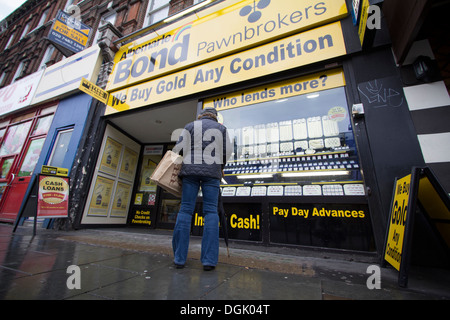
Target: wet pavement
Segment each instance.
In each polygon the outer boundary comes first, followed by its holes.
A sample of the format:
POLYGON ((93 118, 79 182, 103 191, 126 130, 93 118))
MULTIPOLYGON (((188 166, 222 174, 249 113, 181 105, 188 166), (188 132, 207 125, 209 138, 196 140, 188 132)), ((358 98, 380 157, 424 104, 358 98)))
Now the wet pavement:
POLYGON ((191 241, 188 261, 184 269, 174 269, 171 248, 171 232, 162 230, 128 229, 87 229, 75 231, 59 231, 37 228, 37 235, 32 237, 32 227, 20 227, 12 234, 12 225, 0 224, 0 299, 87 300, 201 300, 225 300, 229 301, 250 300, 364 300, 368 299, 383 300, 450 300, 450 274, 448 270, 412 267, 409 278, 408 288, 397 287, 398 272, 392 268, 381 268, 379 289, 368 289, 367 282, 374 284, 372 272, 367 272, 369 266, 377 266, 376 256, 369 254, 343 253, 287 248, 266 247, 239 243, 230 243, 231 256, 227 258, 225 246, 221 240, 219 264, 214 271, 204 272, 199 259, 201 238, 191 236, 191 241), (80 270, 68 271, 69 266, 77 266, 80 270))

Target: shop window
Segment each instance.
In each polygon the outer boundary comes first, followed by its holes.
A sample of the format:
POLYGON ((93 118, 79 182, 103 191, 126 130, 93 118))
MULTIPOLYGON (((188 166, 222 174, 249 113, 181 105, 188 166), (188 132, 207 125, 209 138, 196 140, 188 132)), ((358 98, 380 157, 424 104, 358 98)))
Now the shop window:
POLYGON ((38 160, 45 140, 45 136, 44 138, 35 139, 30 142, 29 146, 23 161, 18 174, 19 177, 31 176, 38 160))
POLYGON ((47 134, 48 131, 51 125, 53 118, 53 114, 52 114, 38 119, 34 128, 31 134, 33 136, 47 134))
POLYGON ((63 167, 63 164, 65 156, 68 150, 69 144, 73 131, 73 129, 67 129, 69 130, 65 130, 58 132, 58 134, 48 163, 50 166, 63 167))
POLYGON ((23 146, 27 137, 32 121, 28 121, 23 123, 8 127, 8 131, 7 131, 2 144, 0 148, 0 156, 10 155, 19 153, 23 146))
MULTIPOLYGON (((226 163, 223 194, 230 196, 238 195, 255 196, 278 195, 283 196, 320 195, 364 195, 361 175, 356 147, 349 116, 344 86, 295 96, 284 97, 278 99, 220 111, 219 117, 232 134, 234 147, 232 159, 226 163), (352 187, 347 186, 350 182, 352 187)), ((275 96, 275 89, 265 88, 257 96, 248 97, 257 100, 263 97, 275 96)), ((239 99, 247 99, 244 93, 239 99)))
POLYGON ((14 161, 14 157, 10 157, 6 158, 3 158, 2 161, 0 169, 1 169, 0 175, 0 179, 5 179, 7 178, 9 173, 10 173, 11 168, 14 161))

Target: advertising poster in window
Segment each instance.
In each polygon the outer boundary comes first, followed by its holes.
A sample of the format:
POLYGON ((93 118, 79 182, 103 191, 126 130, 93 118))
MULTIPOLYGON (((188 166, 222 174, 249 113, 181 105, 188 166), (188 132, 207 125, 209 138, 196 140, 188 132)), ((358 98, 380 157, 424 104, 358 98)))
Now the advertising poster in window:
POLYGON ((128 206, 130 198, 131 192, 131 185, 120 182, 118 182, 116 189, 113 203, 111 212, 111 216, 116 217, 123 217, 127 216, 128 210, 128 206))
POLYGON ((118 164, 120 159, 122 144, 116 141, 109 137, 108 137, 106 141, 99 170, 108 174, 115 175, 117 171, 118 164))
POLYGON ((38 217, 53 218, 68 218, 69 187, 69 177, 60 177, 39 175, 39 187, 38 198, 37 215, 38 217))
POLYGON ((96 179, 94 190, 91 199, 89 209, 88 216, 107 216, 108 212, 108 207, 110 202, 112 190, 115 181, 97 175, 97 181, 96 179))
POLYGON ((121 164, 120 173, 119 177, 123 179, 129 180, 133 180, 137 163, 138 154, 130 149, 129 148, 125 148, 123 159, 121 164))

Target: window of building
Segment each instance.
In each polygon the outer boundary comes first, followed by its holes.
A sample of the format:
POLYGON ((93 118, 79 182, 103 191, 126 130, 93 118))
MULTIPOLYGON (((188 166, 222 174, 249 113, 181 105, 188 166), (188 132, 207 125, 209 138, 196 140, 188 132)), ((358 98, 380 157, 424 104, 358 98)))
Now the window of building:
POLYGON ((75 0, 67 0, 66 4, 64 8, 64 11, 66 11, 70 6, 75 4, 77 1, 75 0))
POLYGON ((4 79, 5 79, 6 74, 7 73, 3 72, 2 73, 0 76, 0 86, 4 85, 3 84, 4 79))
POLYGON ((9 48, 11 45, 13 41, 14 37, 14 33, 13 32, 10 36, 10 37, 5 47, 5 50, 9 48))
POLYGON ((69 143, 74 129, 73 128, 65 130, 59 131, 48 163, 49 166, 63 167, 65 157, 68 151, 69 143))
POLYGON ((147 8, 147 12, 144 23, 144 27, 155 23, 164 19, 168 16, 170 5, 169 7, 170 0, 150 0, 147 8))
POLYGON ((46 50, 42 59, 41 63, 39 67, 39 71, 40 70, 45 68, 47 63, 50 61, 55 49, 56 48, 52 45, 49 45, 46 50))
POLYGON ((45 22, 49 12, 49 9, 46 9, 42 14, 38 24, 36 27, 36 29, 43 25, 45 22))
POLYGON ((20 35, 20 40, 25 37, 28 33, 28 31, 30 27, 30 23, 27 23, 22 32, 21 37, 20 35))
POLYGON ((116 12, 111 12, 113 13, 109 13, 101 17, 96 33, 93 42, 93 44, 96 44, 101 34, 101 33, 99 30, 100 28, 108 23, 115 25, 117 15, 116 12))
POLYGON ((17 68, 13 78, 12 82, 14 82, 20 77, 21 77, 25 66, 25 62, 21 61, 17 68))

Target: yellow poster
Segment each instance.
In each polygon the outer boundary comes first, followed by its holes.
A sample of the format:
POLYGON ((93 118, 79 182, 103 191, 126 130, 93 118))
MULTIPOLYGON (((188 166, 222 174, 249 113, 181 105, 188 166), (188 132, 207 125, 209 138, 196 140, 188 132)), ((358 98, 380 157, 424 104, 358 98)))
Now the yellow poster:
POLYGON ((138 154, 132 150, 126 147, 124 153, 123 159, 121 164, 120 173, 119 177, 123 179, 129 180, 133 180, 137 163, 138 154))
POLYGON ((90 203, 89 208, 88 216, 107 216, 108 212, 108 207, 110 202, 112 190, 113 189, 114 181, 97 175, 97 180, 96 180, 94 189, 90 203))
POLYGON ((103 153, 99 170, 112 175, 116 175, 118 165, 120 158, 122 146, 123 145, 118 142, 109 137, 108 137, 106 141, 105 146, 103 153))
POLYGON ((388 262, 400 272, 400 265, 402 257, 403 244, 405 232, 405 228, 409 203, 410 188, 411 182, 411 173, 409 175, 396 181, 395 189, 395 193, 391 210, 389 225, 389 230, 384 258, 388 262))
POLYGON ((113 202, 111 212, 111 216, 114 217, 124 217, 127 215, 128 211, 128 204, 130 199, 131 191, 131 185, 125 183, 119 182, 118 181, 117 185, 113 202))

